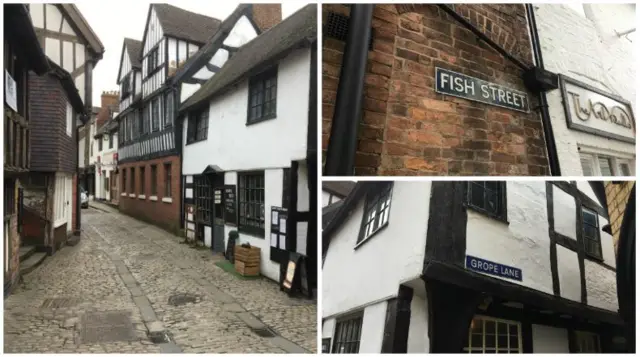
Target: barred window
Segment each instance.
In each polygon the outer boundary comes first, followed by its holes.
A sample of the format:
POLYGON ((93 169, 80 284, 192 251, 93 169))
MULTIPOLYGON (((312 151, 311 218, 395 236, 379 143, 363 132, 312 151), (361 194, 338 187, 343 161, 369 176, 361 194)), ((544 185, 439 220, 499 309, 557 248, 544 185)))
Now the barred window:
POLYGON ((213 205, 213 190, 210 178, 205 175, 198 175, 194 177, 196 212, 196 221, 200 223, 210 224, 212 219, 213 205))
POLYGON ((264 228, 265 224, 264 213, 264 171, 259 172, 238 173, 239 191, 239 231, 254 235, 259 237, 264 238, 264 228))
POLYGON ((354 354, 359 352, 363 316, 361 312, 357 315, 353 315, 348 318, 337 320, 334 335, 334 339, 332 353, 341 354, 354 354))

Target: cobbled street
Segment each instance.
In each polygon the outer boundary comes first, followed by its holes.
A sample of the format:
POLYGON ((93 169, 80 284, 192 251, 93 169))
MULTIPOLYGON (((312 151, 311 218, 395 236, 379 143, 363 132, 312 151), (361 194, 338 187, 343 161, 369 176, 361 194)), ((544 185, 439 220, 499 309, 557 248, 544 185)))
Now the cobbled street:
POLYGON ((4 302, 4 353, 169 353, 173 352, 196 353, 255 353, 316 352, 317 308, 315 301, 292 298, 280 291, 276 283, 267 279, 243 280, 213 265, 223 257, 214 257, 209 250, 195 249, 181 243, 183 239, 156 227, 124 215, 106 206, 92 203, 92 207, 82 211, 82 236, 79 245, 64 247, 32 272, 24 276, 23 281, 4 302))

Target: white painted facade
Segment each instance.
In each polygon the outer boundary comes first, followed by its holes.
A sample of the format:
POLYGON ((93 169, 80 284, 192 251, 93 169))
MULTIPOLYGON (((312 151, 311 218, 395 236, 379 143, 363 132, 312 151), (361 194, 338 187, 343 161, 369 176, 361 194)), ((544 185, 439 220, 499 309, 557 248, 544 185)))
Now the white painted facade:
MULTIPOLYGON (((621 97, 630 102, 635 114, 636 90, 636 61, 635 44, 624 37, 616 35, 636 27, 635 4, 601 3, 603 4, 534 4, 535 12, 545 69, 555 73, 562 74, 611 94, 621 97)), ((619 166, 628 165, 631 176, 635 176, 635 144, 612 139, 568 128, 560 89, 547 93, 552 126, 556 142, 562 176, 605 175, 606 169, 601 169, 597 158, 610 159, 609 164, 613 175, 624 175, 624 170, 619 166), (592 168, 591 172, 583 172, 584 164, 592 168)), ((609 122, 610 130, 621 129, 609 122)), ((635 138, 635 131, 626 130, 635 138)))
MULTIPOLYGON (((336 321, 354 313, 363 312, 363 319, 359 353, 379 353, 384 329, 386 301, 396 297, 401 284, 414 288, 409 329, 408 353, 429 353, 428 316, 426 290, 421 276, 425 259, 431 190, 431 182, 395 182, 392 189, 388 225, 364 241, 357 244, 364 211, 364 198, 354 205, 344 222, 333 233, 323 264, 323 319, 322 338, 331 338, 333 343, 336 321)), ((466 254, 522 270, 522 282, 490 275, 494 279, 500 279, 553 295, 549 230, 547 211, 546 182, 508 181, 506 185, 507 199, 507 224, 467 208, 466 254)), ((614 312, 618 310, 615 272, 585 258, 585 273, 588 305, 614 312)), ((576 253, 557 244, 558 249, 557 260, 561 297, 580 302, 581 293, 580 272, 576 253)), ((550 326, 533 325, 533 352, 568 352, 568 331, 550 326)), ((554 185, 554 212, 556 227, 572 239, 576 239, 576 208, 572 196, 564 197, 554 185)), ((615 269, 615 260, 612 237, 600 229, 608 223, 606 218, 600 216, 599 221, 603 263, 615 269)), ((579 190, 598 202, 588 182, 578 183, 579 190)))
MULTIPOLYGON (((261 274, 279 282, 280 275, 279 264, 270 260, 270 248, 271 206, 282 207, 284 169, 291 167, 292 161, 298 161, 298 211, 309 210, 309 197, 307 182, 308 172, 305 162, 307 151, 306 147, 310 65, 310 50, 307 48, 294 51, 278 63, 276 118, 246 126, 247 117, 248 95, 248 79, 241 82, 234 88, 222 95, 211 100, 209 110, 207 140, 185 145, 183 149, 182 173, 187 183, 193 181, 193 175, 200 175, 208 165, 215 165, 224 170, 224 185, 237 185, 239 172, 245 171, 264 170, 265 198, 264 197, 265 229, 264 237, 256 237, 240 232, 239 244, 246 242, 261 249, 261 274), (288 140, 282 140, 283 134, 288 140)), ((297 251, 306 255, 306 229, 298 224, 297 251)), ((230 231, 239 229, 226 224, 224 237, 226 247, 230 231)), ((183 132, 183 143, 187 142, 188 123, 185 121, 183 132)), ((186 189, 185 198, 192 198, 193 191, 186 189)))

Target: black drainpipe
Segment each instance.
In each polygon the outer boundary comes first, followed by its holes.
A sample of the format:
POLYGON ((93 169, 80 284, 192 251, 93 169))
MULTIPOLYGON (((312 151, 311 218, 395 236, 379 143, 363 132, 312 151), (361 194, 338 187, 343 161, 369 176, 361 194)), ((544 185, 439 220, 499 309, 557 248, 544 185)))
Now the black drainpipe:
POLYGON ((369 44, 371 36, 371 27, 374 4, 352 4, 349 21, 349 30, 347 36, 341 69, 341 73, 336 96, 336 103, 327 152, 324 176, 351 176, 354 172, 355 153, 357 148, 358 128, 362 112, 364 84, 369 44))
MULTIPOLYGON (((551 176, 561 176, 561 172, 557 153, 555 137, 553 133, 546 94, 547 93, 540 90, 539 95, 540 110, 542 117, 542 122, 550 169, 551 176)), ((529 26, 535 63, 540 69, 544 70, 542 54, 535 17, 534 9, 532 4, 525 4, 529 26)))

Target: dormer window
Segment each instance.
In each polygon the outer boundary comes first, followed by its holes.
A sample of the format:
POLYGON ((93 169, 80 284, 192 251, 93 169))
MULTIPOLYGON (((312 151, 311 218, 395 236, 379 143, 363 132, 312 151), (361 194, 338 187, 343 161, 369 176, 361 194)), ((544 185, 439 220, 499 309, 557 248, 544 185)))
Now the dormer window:
POLYGON ((276 118, 277 90, 277 67, 274 67, 250 79, 249 86, 249 100, 247 124, 254 124, 266 120, 276 118))

